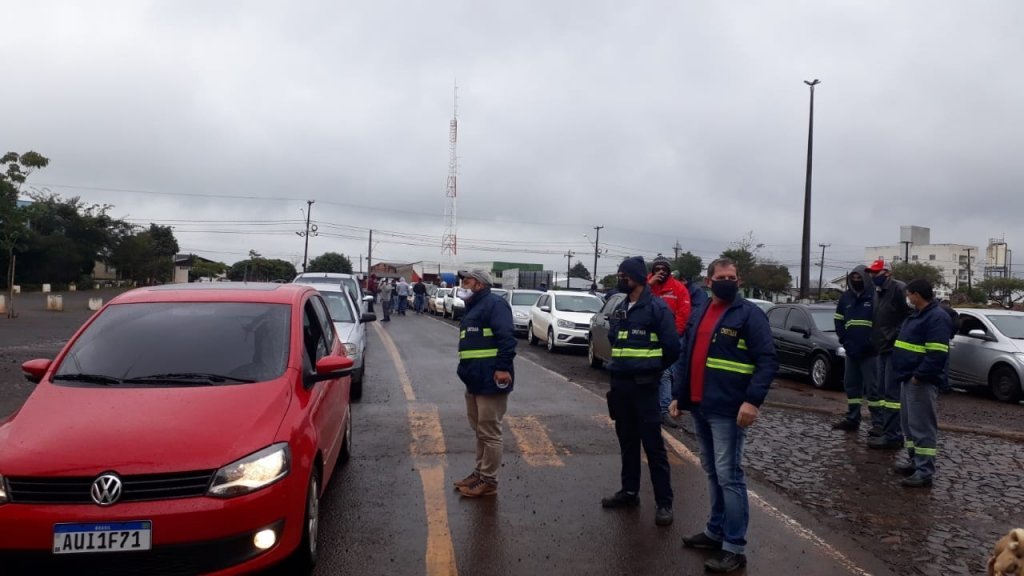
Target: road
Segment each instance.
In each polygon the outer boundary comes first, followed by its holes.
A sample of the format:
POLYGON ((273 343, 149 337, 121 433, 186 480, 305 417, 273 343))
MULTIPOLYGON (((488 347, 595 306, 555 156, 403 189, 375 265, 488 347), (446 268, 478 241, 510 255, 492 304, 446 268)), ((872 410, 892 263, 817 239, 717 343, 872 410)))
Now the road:
MULTIPOLYGON (((645 471, 641 508, 620 513, 600 509, 600 498, 618 489, 618 449, 603 400, 607 374, 588 366, 584 354, 551 354, 520 341, 516 384, 506 422, 505 456, 499 497, 480 501, 461 500, 449 484, 472 469, 474 441, 465 418, 461 384, 454 375, 457 335, 453 322, 427 317, 408 316, 371 325, 364 399, 354 407, 355 456, 330 485, 323 504, 321 574, 577 574, 700 574, 703 554, 681 548, 680 538, 701 529, 708 509, 704 477, 695 460, 693 438, 685 417, 683 429, 665 433, 671 447, 676 523, 667 529, 653 525, 653 498, 645 471)), ((906 493, 887 469, 893 455, 865 450, 863 436, 834 432, 827 425, 846 405, 839 392, 813 390, 800 381, 779 379, 760 420, 751 431, 746 456, 752 496, 748 574, 981 574, 993 542, 1010 527, 1024 525, 1020 502, 1024 494, 1020 454, 1021 407, 999 404, 984 396, 961 394, 943 397, 941 419, 946 428, 991 430, 992 436, 946 430, 940 438, 940 469, 932 491, 906 493)), ((65 313, 49 313, 21 304, 21 318, 0 321, 0 417, 16 409, 32 389, 17 370, 22 360, 52 356, 88 315, 81 295, 68 297, 65 313)))

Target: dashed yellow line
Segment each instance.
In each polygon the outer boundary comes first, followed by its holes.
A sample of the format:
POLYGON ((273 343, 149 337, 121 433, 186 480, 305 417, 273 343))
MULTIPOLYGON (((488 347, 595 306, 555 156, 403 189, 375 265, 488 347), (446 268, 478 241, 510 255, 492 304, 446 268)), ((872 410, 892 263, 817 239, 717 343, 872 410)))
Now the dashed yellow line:
POLYGON ((425 555, 426 575, 431 576, 458 576, 447 511, 445 476, 446 463, 445 456, 446 447, 437 407, 431 404, 418 404, 406 369, 399 352, 390 336, 376 323, 373 327, 383 343, 395 366, 406 399, 411 438, 410 450, 421 478, 427 522, 427 539, 425 555))
MULTIPOLYGON (((564 463, 558 450, 550 439, 545 428, 538 418, 534 416, 521 416, 517 417, 507 416, 505 420, 515 439, 522 457, 530 466, 539 467, 543 466, 554 467, 563 467, 564 463)), ((568 455, 568 451, 564 450, 560 453, 568 455)))

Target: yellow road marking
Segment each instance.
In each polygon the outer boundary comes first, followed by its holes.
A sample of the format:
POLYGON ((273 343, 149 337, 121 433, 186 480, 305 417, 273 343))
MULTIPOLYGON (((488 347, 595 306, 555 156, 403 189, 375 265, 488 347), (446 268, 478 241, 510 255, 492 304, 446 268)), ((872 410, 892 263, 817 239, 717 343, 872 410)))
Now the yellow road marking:
POLYGON ((409 424, 412 438, 410 450, 421 478, 427 522, 427 539, 425 555, 426 575, 431 576, 458 576, 447 511, 445 476, 446 463, 445 454, 446 448, 437 406, 430 404, 417 404, 409 376, 396 346, 388 334, 377 325, 373 324, 395 366, 406 399, 409 424))
MULTIPOLYGON (((531 466, 550 466, 559 467, 564 466, 564 462, 560 456, 558 451, 550 439, 545 428, 538 418, 534 416, 523 416, 517 417, 507 416, 506 421, 515 438, 519 448, 520 455, 531 466)), ((564 449, 561 453, 568 454, 564 449)))
POLYGON ((407 402, 413 402, 416 400, 412 385, 404 364, 401 360, 401 356, 396 346, 390 336, 385 330, 375 323, 370 323, 377 333, 395 364, 401 386, 407 402))

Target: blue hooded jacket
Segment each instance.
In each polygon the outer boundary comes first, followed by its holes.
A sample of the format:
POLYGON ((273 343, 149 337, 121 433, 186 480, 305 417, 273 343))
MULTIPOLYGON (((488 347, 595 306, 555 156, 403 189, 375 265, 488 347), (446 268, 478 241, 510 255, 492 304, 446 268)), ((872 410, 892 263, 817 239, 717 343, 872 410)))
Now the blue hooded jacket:
POLYGON ((466 307, 460 326, 459 354, 460 358, 457 373, 470 394, 506 394, 512 392, 514 380, 514 367, 513 362, 517 341, 515 337, 512 312, 509 303, 499 296, 492 294, 490 288, 485 288, 474 294, 466 303, 466 307), (512 374, 513 383, 498 385, 494 379, 494 371, 506 371, 512 374))
POLYGON ((945 384, 950 339, 953 332, 953 322, 949 314, 939 306, 938 301, 932 301, 923 310, 913 312, 905 321, 895 342, 892 358, 892 365, 895 378, 899 382, 906 382, 915 377, 918 381, 939 385, 945 384))
POLYGON ((834 317, 836 333, 848 356, 854 359, 868 358, 876 354, 872 338, 874 317, 877 299, 875 288, 865 266, 859 265, 853 269, 847 279, 848 288, 839 299, 834 317), (858 273, 865 284, 858 293, 853 287, 849 277, 858 273))

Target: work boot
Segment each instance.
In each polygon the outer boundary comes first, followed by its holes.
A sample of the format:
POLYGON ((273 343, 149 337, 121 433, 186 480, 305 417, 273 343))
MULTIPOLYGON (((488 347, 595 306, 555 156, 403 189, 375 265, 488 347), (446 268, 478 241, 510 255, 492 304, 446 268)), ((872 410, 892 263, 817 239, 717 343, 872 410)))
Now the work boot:
POLYGON ((669 415, 665 413, 662 417, 662 425, 669 428, 678 429, 680 425, 669 415))
POLYGON ((924 477, 915 474, 901 480, 901 485, 905 487, 916 488, 931 487, 933 483, 932 479, 924 477))
POLYGON ((723 542, 712 539, 703 532, 699 533, 689 537, 684 537, 682 540, 684 547, 690 548, 720 550, 723 542))
POLYGON ((458 491, 462 497, 475 498, 479 497, 492 496, 497 494, 497 482, 486 480, 482 478, 478 478, 476 482, 468 486, 459 487, 458 491))
POLYGON ((672 509, 665 507, 658 507, 655 516, 655 524, 658 526, 668 526, 672 524, 674 518, 672 509))
POLYGON ((711 558, 705 562, 705 568, 708 572, 717 573, 726 573, 741 569, 746 566, 746 558, 744 554, 738 554, 721 550, 711 558))
POLYGON ((903 441, 897 440, 888 440, 883 437, 876 437, 874 438, 870 438, 867 443, 868 448, 875 449, 887 450, 900 449, 904 447, 903 441))
POLYGON ((855 422, 846 418, 841 419, 843 420, 838 421, 832 425, 832 429, 836 430, 851 431, 857 431, 861 425, 857 422, 855 422))
POLYGON ((639 499, 637 494, 630 494, 622 490, 620 490, 610 497, 603 498, 601 502, 603 508, 618 508, 635 507, 639 505, 639 499))
POLYGON ((916 471, 916 466, 912 461, 906 460, 902 460, 896 462, 893 466, 894 472, 903 476, 909 476, 913 475, 916 471))
POLYGON ((475 483, 479 478, 478 472, 474 471, 470 475, 463 479, 452 483, 456 489, 463 487, 468 487, 475 483))

